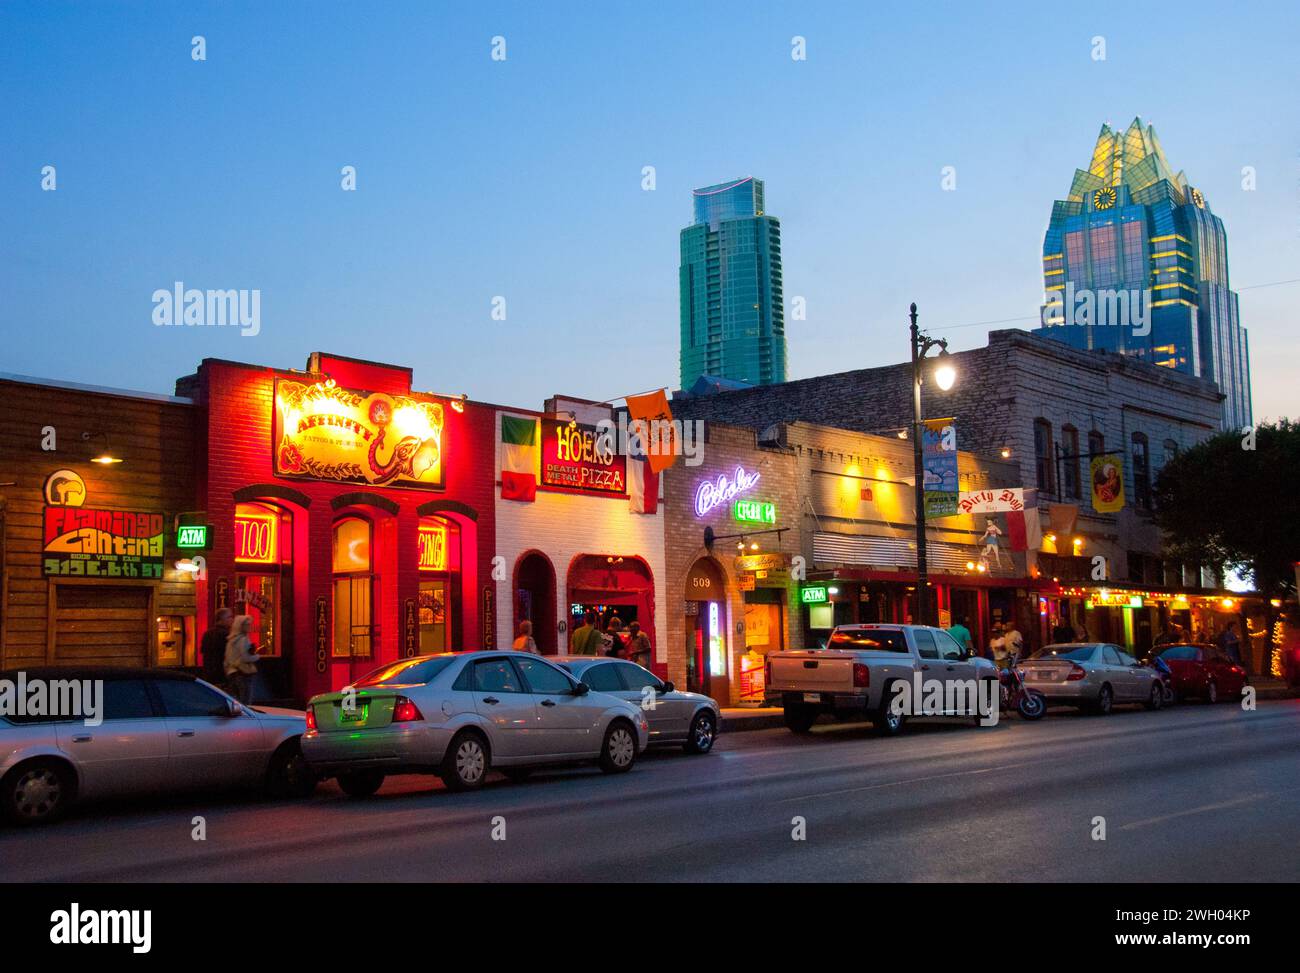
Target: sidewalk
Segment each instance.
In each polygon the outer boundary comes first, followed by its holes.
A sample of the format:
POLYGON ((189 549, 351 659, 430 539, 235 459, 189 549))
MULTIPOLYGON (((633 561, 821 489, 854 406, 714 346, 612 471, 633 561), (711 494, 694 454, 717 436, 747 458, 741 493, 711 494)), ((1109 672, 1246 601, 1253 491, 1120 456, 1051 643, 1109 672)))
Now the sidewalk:
POLYGON ((719 732, 730 733, 777 728, 783 726, 783 710, 779 707, 736 707, 722 709, 722 724, 719 732))

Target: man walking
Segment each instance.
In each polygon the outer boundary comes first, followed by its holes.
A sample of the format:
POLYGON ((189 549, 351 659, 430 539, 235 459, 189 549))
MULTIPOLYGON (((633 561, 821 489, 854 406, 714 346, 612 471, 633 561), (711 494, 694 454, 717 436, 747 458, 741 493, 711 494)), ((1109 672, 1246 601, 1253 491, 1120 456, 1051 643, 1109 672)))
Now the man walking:
POLYGON ((224 679, 224 662, 225 650, 233 615, 231 609, 222 607, 216 611, 213 625, 205 632, 200 645, 200 658, 204 679, 212 685, 221 686, 224 679))

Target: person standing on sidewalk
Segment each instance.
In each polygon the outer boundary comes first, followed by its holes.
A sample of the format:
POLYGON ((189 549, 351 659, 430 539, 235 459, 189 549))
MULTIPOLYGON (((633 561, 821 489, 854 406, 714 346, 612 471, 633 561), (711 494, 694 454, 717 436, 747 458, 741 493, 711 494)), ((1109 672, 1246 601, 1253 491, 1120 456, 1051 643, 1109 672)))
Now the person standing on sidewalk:
POLYGON ((512 645, 514 650, 537 654, 541 654, 532 635, 532 622, 526 619, 519 623, 518 634, 512 645))
POLYGON ((247 615, 240 615, 234 619, 226 644, 224 666, 226 675, 233 687, 235 697, 242 703, 247 704, 251 703, 252 687, 253 678, 257 671, 258 655, 253 651, 250 634, 253 627, 253 618, 247 615))
POLYGON ((217 610, 214 619, 214 624, 205 632, 200 645, 200 657, 204 679, 214 686, 221 687, 224 682, 224 667, 226 643, 229 635, 233 614, 231 609, 224 607, 217 610))
POLYGON ((575 655, 598 655, 597 647, 601 641, 601 634, 596 626, 597 614, 594 610, 589 610, 585 613, 583 624, 572 633, 571 644, 571 652, 575 655))
POLYGON ((651 661, 651 653, 652 647, 649 639, 641 629, 638 621, 633 620, 628 626, 627 655, 629 659, 644 668, 649 669, 651 661))

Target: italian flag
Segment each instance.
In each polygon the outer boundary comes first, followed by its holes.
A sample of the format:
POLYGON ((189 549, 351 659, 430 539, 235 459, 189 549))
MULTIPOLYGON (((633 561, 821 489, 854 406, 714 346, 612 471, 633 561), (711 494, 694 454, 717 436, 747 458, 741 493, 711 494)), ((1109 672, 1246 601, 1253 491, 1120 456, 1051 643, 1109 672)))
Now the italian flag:
POLYGON ((500 456, 501 474, 501 498, 534 503, 538 480, 540 435, 538 420, 531 418, 501 414, 500 456))

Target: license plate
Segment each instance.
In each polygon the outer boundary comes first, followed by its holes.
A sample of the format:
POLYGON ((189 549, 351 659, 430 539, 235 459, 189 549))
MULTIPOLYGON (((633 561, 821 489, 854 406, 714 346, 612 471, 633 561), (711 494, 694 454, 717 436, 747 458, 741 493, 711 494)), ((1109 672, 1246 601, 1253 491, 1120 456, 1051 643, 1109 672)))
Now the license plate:
POLYGON ((820 693, 803 693, 803 701, 809 703, 821 703, 822 698, 820 693))
POLYGON ((359 708, 348 709, 340 707, 339 723, 359 723, 365 721, 367 708, 363 706, 359 708))

